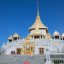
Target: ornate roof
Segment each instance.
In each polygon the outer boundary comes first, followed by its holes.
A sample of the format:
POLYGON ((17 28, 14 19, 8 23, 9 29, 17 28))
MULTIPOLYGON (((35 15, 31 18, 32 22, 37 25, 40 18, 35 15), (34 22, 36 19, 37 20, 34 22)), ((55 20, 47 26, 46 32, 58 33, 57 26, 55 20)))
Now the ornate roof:
POLYGON ((62 38, 64 38, 64 32, 62 35, 62 38))
POLYGON ((42 35, 41 31, 39 30, 38 25, 34 28, 36 29, 29 35, 42 35))
POLYGON ((47 28, 41 21, 40 17, 38 16, 37 15, 35 23, 29 28, 29 30, 34 29, 37 27, 38 24, 38 28, 42 28, 40 29, 44 28, 47 29, 47 28))
POLYGON ((55 36, 59 36, 60 35, 58 31, 55 31, 53 35, 55 36))
POLYGON ((16 33, 12 36, 15 37, 21 37, 16 33))
POLYGON ((13 36, 12 35, 7 38, 9 39, 13 39, 13 36))

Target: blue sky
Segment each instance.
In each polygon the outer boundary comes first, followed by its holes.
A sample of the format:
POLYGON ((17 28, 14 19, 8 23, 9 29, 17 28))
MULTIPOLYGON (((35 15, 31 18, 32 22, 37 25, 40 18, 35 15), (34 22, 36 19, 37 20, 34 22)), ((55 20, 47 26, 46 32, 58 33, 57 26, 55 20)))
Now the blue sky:
MULTIPOLYGON (((29 32, 28 29, 35 21, 36 17, 37 5, 37 0, 0 0, 0 45, 1 47, 2 43, 7 41, 8 36, 9 36, 15 33, 16 32, 22 37, 20 38, 26 37, 29 32)), ((60 32, 61 35, 64 31, 64 0, 39 0, 39 2, 40 16, 42 21, 48 28, 48 32, 49 30, 50 34, 54 34, 52 33, 56 30, 60 32)))

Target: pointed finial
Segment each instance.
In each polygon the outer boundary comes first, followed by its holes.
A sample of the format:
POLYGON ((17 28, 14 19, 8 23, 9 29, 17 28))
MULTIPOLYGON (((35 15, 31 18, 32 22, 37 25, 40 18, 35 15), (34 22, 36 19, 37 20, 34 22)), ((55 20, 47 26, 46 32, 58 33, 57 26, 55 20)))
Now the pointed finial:
POLYGON ((37 15, 39 18, 39 0, 37 0, 37 15))

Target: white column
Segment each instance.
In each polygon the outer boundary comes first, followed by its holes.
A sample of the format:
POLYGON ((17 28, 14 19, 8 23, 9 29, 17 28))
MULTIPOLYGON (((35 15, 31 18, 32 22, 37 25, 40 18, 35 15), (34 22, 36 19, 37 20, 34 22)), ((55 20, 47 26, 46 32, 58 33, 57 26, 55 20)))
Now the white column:
POLYGON ((40 38, 41 40, 41 35, 39 36, 40 38))
POLYGON ((38 46, 35 46, 35 50, 34 54, 39 54, 39 51, 38 46))
POLYGON ((34 40, 34 35, 33 38, 34 40))

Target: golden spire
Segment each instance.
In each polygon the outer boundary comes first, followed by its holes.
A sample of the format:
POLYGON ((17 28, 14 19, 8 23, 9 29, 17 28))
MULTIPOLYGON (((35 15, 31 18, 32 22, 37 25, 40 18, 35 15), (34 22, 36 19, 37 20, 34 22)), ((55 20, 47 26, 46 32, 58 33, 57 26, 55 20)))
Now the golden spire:
POLYGON ((39 17, 39 0, 37 0, 37 17, 39 17))

